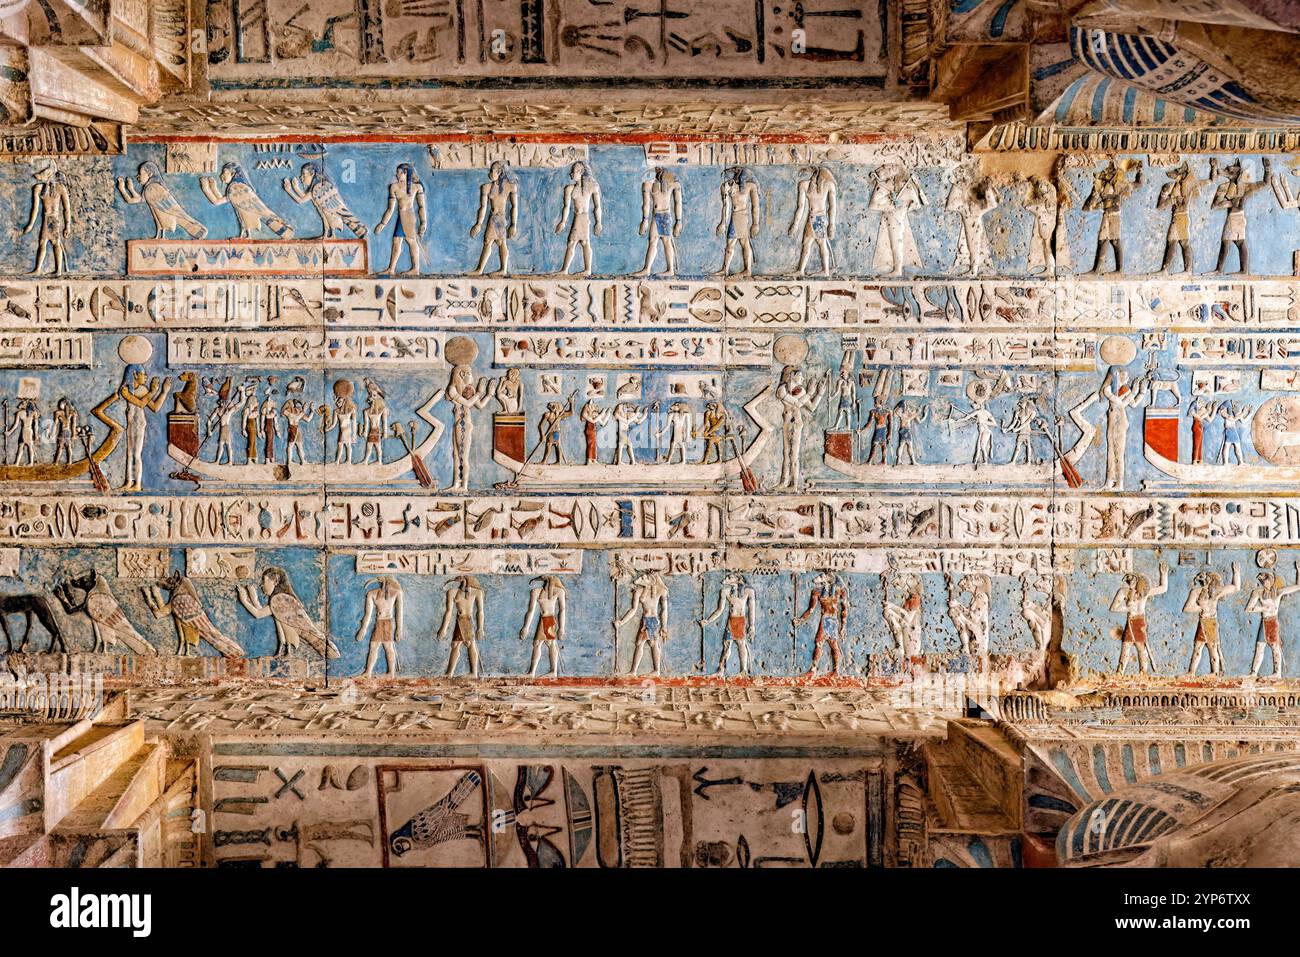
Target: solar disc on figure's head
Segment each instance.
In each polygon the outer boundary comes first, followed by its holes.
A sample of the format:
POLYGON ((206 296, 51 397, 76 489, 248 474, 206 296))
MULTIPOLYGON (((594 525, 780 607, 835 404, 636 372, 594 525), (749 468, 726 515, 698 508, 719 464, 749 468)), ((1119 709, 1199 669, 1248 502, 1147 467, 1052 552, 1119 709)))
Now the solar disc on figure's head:
POLYGON ((447 361, 453 365, 464 365, 472 363, 477 357, 478 348, 473 339, 462 336, 457 336, 447 341, 444 351, 444 355, 447 361))
POLYGON ((130 364, 142 364, 148 362, 152 356, 153 350, 152 345, 148 339, 143 336, 131 334, 124 337, 119 343, 117 351, 120 359, 124 362, 130 364))
POLYGON ((1106 337, 1102 342, 1099 349, 1100 358, 1108 365, 1126 365, 1130 363, 1136 358, 1137 348, 1133 340, 1123 336, 1112 335, 1106 337))
POLYGON ((798 365, 806 358, 809 347, 807 340, 803 336, 787 335, 778 336, 773 345, 773 356, 776 361, 784 365, 798 365))

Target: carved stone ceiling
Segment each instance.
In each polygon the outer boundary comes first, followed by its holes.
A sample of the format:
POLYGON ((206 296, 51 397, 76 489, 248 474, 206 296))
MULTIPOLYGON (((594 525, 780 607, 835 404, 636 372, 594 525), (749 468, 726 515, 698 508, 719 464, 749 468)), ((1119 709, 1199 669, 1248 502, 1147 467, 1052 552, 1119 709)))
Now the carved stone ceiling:
POLYGON ((683 94, 666 103, 664 94, 606 96, 541 93, 522 98, 512 94, 449 95, 370 93, 361 101, 354 95, 303 101, 302 96, 280 91, 260 95, 256 104, 234 94, 214 94, 210 100, 169 101, 143 111, 135 136, 145 138, 174 136, 197 130, 224 136, 307 136, 468 134, 647 135, 777 136, 819 140, 853 140, 885 134, 960 135, 965 125, 950 122, 946 106, 925 102, 863 102, 845 94, 820 92, 811 102, 805 94, 758 95, 733 91, 703 96, 697 93, 683 94))
MULTIPOLYGON (((1281 60, 1299 25, 1269 0, 1206 0, 1186 23, 1166 0, 807 0, 620 0, 285 0, 129 3, 0 0, 0 155, 84 154, 0 165, 0 210, 21 231, 0 249, 0 627, 0 707, 67 719, 73 679, 128 692, 99 717, 124 763, 162 763, 145 730, 193 760, 163 821, 206 811, 215 826, 188 854, 219 865, 457 863, 482 848, 486 864, 737 861, 783 864, 1016 863, 1095 799, 1172 769, 1300 748, 1294 609, 1300 589, 1300 173, 1295 84, 1281 60), (416 794, 518 814, 526 789, 566 841, 470 842, 416 847, 407 832, 439 811, 416 794), (1135 40, 1214 59, 1195 97, 1117 72, 1135 40), (796 799, 818 828, 792 833, 788 808, 796 799), (591 837, 591 812, 628 825, 591 837), (1261 35, 1259 64, 1233 58, 1261 35), (961 719, 973 703, 1003 724, 961 719)), ((45 792, 57 747, 24 726, 0 754, 19 773, 0 793, 0 863, 60 860, 31 809, 98 801, 91 778, 45 792)), ((122 853, 108 824, 80 836, 122 853)))
POLYGON ((170 98, 147 111, 139 133, 158 137, 197 128, 227 135, 326 134, 512 133, 774 135, 832 138, 953 129, 942 106, 931 104, 899 74, 899 9, 877 0, 857 0, 820 6, 730 1, 677 8, 569 2, 388 4, 327 0, 308 9, 288 0, 249 7, 226 0, 207 5, 205 78, 191 96, 170 98))
POLYGON ((125 1, 33 3, 8 0, 0 14, 0 129, 30 153, 59 152, 59 136, 91 136, 117 148, 121 125, 140 137, 329 135, 508 134, 791 136, 831 139, 955 129, 952 121, 974 123, 976 140, 989 123, 1021 122, 1065 128, 1229 128, 1287 125, 1300 116, 1296 26, 1285 5, 1239 0, 1187 6, 1163 0, 1021 0, 952 4, 944 0, 840 0, 790 5, 772 0, 679 5, 594 4, 584 0, 393 0, 348 0, 184 3, 172 0, 147 6, 125 1), (1179 62, 1192 72, 1170 77, 1179 62), (58 133, 51 124, 85 133, 58 133))

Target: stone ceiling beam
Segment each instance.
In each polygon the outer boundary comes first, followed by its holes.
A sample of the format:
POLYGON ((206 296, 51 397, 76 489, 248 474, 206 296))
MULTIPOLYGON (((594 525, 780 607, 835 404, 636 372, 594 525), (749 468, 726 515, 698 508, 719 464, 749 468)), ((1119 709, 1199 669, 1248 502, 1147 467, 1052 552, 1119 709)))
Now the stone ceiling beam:
POLYGON ((1000 44, 990 45, 961 44, 950 47, 935 62, 933 96, 948 105, 951 119, 955 121, 1006 120, 1022 118, 1027 107, 1029 47, 1024 44, 1000 44))
MULTIPOLYGON (((88 128, 92 123, 135 124, 141 105, 156 103, 166 90, 188 89, 191 80, 190 57, 191 26, 189 0, 161 0, 153 5, 136 0, 114 0, 101 4, 84 4, 69 0, 50 0, 40 6, 20 0, 0 8, 0 134, 22 136, 32 131, 23 127, 35 121, 88 128)), ((34 141, 49 143, 51 138, 37 136, 34 141)))

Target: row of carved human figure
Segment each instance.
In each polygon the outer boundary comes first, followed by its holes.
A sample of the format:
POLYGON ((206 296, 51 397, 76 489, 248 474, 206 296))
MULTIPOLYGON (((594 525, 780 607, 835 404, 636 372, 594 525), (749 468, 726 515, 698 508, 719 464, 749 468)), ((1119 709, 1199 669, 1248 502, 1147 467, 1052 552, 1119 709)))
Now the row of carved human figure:
MULTIPOLYGON (((177 395, 178 412, 200 414, 207 427, 189 450, 168 452, 189 469, 228 465, 223 477, 238 480, 254 466, 282 463, 285 481, 295 464, 326 460, 332 440, 335 465, 359 465, 358 480, 377 476, 397 443, 422 486, 434 486, 425 461, 447 425, 430 411, 443 399, 450 405, 451 491, 470 491, 475 415, 494 399, 502 421, 516 416, 522 453, 513 459, 514 479, 549 485, 617 481, 603 466, 734 465, 749 491, 761 490, 759 451, 767 439, 768 426, 727 408, 715 378, 703 374, 696 382, 701 399, 679 396, 669 401, 641 402, 639 376, 616 388, 611 402, 593 394, 579 406, 576 388, 536 409, 534 442, 524 436, 530 401, 519 369, 477 378, 469 361, 453 366, 447 382, 415 414, 425 423, 398 421, 381 383, 364 377, 365 402, 358 402, 353 381, 336 379, 333 405, 307 403, 301 375, 280 385, 275 376, 246 376, 241 386, 228 376, 223 383, 182 372, 187 388, 177 395), (318 424, 319 441, 308 436, 308 422, 318 424), (574 445, 582 449, 577 464, 569 457, 574 445)), ((1132 379, 1121 362, 1137 354, 1130 340, 1109 336, 1101 351, 1118 363, 1062 417, 1041 392, 1021 392, 997 377, 969 375, 964 395, 904 396, 894 370, 862 366, 855 377, 849 355, 836 376, 830 368, 809 376, 794 354, 773 382, 747 397, 753 403, 768 394, 780 410, 780 489, 803 489, 802 440, 810 426, 823 430, 829 467, 863 481, 919 481, 926 465, 967 472, 969 478, 1026 483, 1049 479, 1055 462, 1072 488, 1084 484, 1079 471, 1104 428, 1105 488, 1125 489, 1128 416, 1141 404, 1163 397, 1171 425, 1190 429, 1191 466, 1213 459, 1240 472, 1246 466, 1252 417, 1262 408, 1272 408, 1275 427, 1266 452, 1282 463, 1292 415, 1279 397, 1263 403, 1198 396, 1184 410, 1178 375, 1162 373, 1155 363, 1132 379), (1086 413, 1095 405, 1109 410, 1103 421, 1094 425, 1086 413), (1004 461, 994 442, 1012 446, 1004 461)), ((127 474, 140 475, 146 409, 158 412, 171 380, 150 382, 139 367, 130 368, 117 394, 137 414, 138 435, 127 453, 137 461, 127 474)), ((15 461, 34 461, 40 415, 33 399, 21 400, 11 425, 5 399, 0 398, 5 430, 0 448, 6 455, 10 434, 17 435, 15 461)), ((55 459, 71 457, 71 437, 90 434, 78 424, 76 407, 64 397, 56 405, 47 433, 56 439, 55 459)), ((649 468, 635 474, 639 483, 682 481, 687 472, 649 468)))
MULTIPOLYGON (((296 595, 289 572, 271 565, 259 577, 260 591, 243 584, 236 589, 239 603, 252 617, 274 619, 278 657, 299 650, 326 658, 339 657, 338 648, 296 595)), ((158 653, 128 619, 104 575, 88 570, 60 579, 51 591, 64 615, 85 617, 92 626, 95 652, 158 653)), ((243 648, 214 625, 193 582, 178 571, 143 587, 144 602, 156 619, 171 616, 177 633, 177 655, 198 654, 203 643, 226 657, 243 657, 243 648)), ((662 572, 642 571, 629 576, 630 604, 613 622, 615 632, 635 624, 631 674, 638 675, 644 660, 654 676, 662 673, 662 654, 670 633, 670 586, 662 572)), ((447 582, 435 639, 451 642, 445 674, 455 676, 463 653, 471 676, 480 677, 480 651, 488 621, 487 592, 474 575, 461 575, 447 582)), ((829 651, 831 674, 840 674, 845 664, 843 642, 853 596, 842 575, 826 570, 815 574, 804 608, 790 622, 796 630, 812 621, 813 652, 806 676, 818 676, 824 651, 829 651)), ((745 573, 726 572, 708 614, 687 624, 704 630, 721 620, 722 649, 715 676, 726 677, 733 649, 737 652, 740 676, 751 675, 751 646, 760 617, 755 590, 745 573)), ((552 678, 560 676, 560 652, 569 630, 569 590, 560 576, 544 575, 531 580, 518 638, 532 643, 530 675, 537 676, 545 654, 552 678)), ((398 674, 397 644, 405 637, 406 590, 395 575, 379 575, 365 587, 356 641, 370 640, 365 675, 371 677, 382 653, 390 676, 398 674)), ((1240 566, 1235 561, 1228 581, 1210 568, 1195 574, 1181 607, 1184 614, 1195 617, 1188 674, 1195 675, 1207 654, 1210 675, 1224 675, 1218 620, 1220 603, 1243 590, 1240 566)), ((982 572, 945 576, 946 613, 956 631, 960 650, 980 670, 988 669, 993 577, 982 572)), ((1168 566, 1161 563, 1156 584, 1140 572, 1126 572, 1108 609, 1124 615, 1118 671, 1122 674, 1135 656, 1140 673, 1155 673, 1148 631, 1148 602, 1169 590, 1168 566)), ((1281 678, 1285 661, 1279 617, 1283 599, 1300 591, 1300 561, 1292 584, 1271 568, 1260 569, 1243 609, 1258 620, 1252 675, 1259 676, 1266 657, 1272 657, 1272 677, 1281 678)), ((924 582, 918 573, 888 573, 880 575, 880 611, 901 659, 915 659, 923 654, 924 582)), ((65 636, 50 603, 40 593, 0 597, 0 619, 10 650, 26 651, 34 618, 50 634, 50 651, 68 652, 65 636), (8 617, 24 615, 26 625, 21 644, 11 638, 8 617)), ((1037 657, 1045 655, 1051 635, 1052 581, 1048 575, 1021 573, 1019 611, 1028 628, 1037 657)))
MULTIPOLYGON (((100 466, 114 453, 118 435, 125 433, 123 491, 141 491, 150 421, 171 395, 167 454, 184 467, 172 478, 244 482, 295 481, 297 468, 327 459, 331 440, 340 481, 394 481, 412 475, 427 489, 436 483, 425 462, 445 432, 450 432, 452 491, 468 492, 473 464, 474 418, 494 399, 499 409, 492 437, 494 460, 515 472, 511 484, 682 482, 687 474, 667 466, 711 466, 696 477, 711 483, 735 473, 749 491, 759 491, 758 454, 775 428, 750 409, 756 403, 780 407, 781 489, 803 489, 803 438, 810 425, 823 426, 828 467, 863 481, 916 481, 924 464, 969 469, 971 481, 987 476, 1016 483, 1049 479, 1056 462, 1072 488, 1084 484, 1078 467, 1105 429, 1106 488, 1123 489, 1128 416, 1143 402, 1177 428, 1184 400, 1178 373, 1161 371, 1154 351, 1140 376, 1128 376, 1139 349, 1129 336, 1107 335, 1098 346, 1099 357, 1110 366, 1099 384, 1063 417, 1055 414, 1040 384, 1016 385, 1010 376, 961 371, 966 396, 929 394, 929 380, 908 386, 896 368, 868 366, 852 349, 844 352, 837 375, 830 366, 809 374, 807 338, 793 334, 778 335, 770 348, 782 366, 778 377, 749 396, 744 408, 749 420, 725 407, 718 372, 706 369, 668 401, 643 402, 643 373, 629 373, 609 391, 607 375, 577 379, 563 402, 563 373, 547 377, 550 400, 539 408, 517 366, 497 376, 475 376, 477 343, 465 335, 447 340, 443 355, 453 364, 445 384, 426 397, 407 422, 399 421, 382 383, 363 375, 364 402, 353 379, 337 378, 332 385, 333 404, 312 400, 303 374, 247 373, 222 379, 183 369, 173 394, 171 377, 148 375, 154 349, 150 338, 132 333, 119 339, 116 352, 124 364, 120 385, 85 417, 66 393, 56 401, 47 420, 40 403, 41 377, 26 376, 13 403, 0 392, 0 464, 11 481, 60 481, 87 472, 102 492, 109 486, 100 466), (953 446, 953 429, 974 432, 966 466, 953 446), (994 438, 1015 438, 1008 461, 995 461, 994 438), (584 450, 580 465, 569 460, 572 430, 584 450), (110 434, 92 451, 94 422, 106 426, 110 434), (1103 427, 1086 416, 1093 406, 1108 407, 1103 427), (940 424, 948 426, 942 449, 928 450, 940 424), (529 404, 535 408, 536 441, 528 448, 529 404), (450 424, 432 411, 444 400, 450 407, 450 424), (45 463, 39 446, 53 440, 53 459, 45 463), (659 466, 624 475, 616 467, 659 466), (116 406, 124 411, 125 425, 109 415, 116 406), (586 386, 589 397, 579 408, 576 393, 586 386), (1070 426, 1079 438, 1067 441, 1070 426)), ((1193 466, 1212 453, 1210 427, 1216 428, 1219 463, 1244 466, 1253 402, 1212 400, 1201 394, 1188 406, 1193 466)), ((1284 462, 1293 413, 1271 398, 1274 444, 1264 452, 1284 462)))
MULTIPOLYGON (((951 168, 943 207, 961 218, 952 268, 976 275, 990 263, 984 217, 1014 194, 1034 219, 1027 259, 1031 272, 1049 274, 1071 266, 1064 216, 1070 208, 1101 212, 1091 272, 1125 271, 1121 210, 1143 176, 1143 161, 1135 159, 1105 162, 1081 191, 1069 176, 982 175, 971 162, 951 168)), ((1253 181, 1240 159, 1224 166, 1212 157, 1206 177, 1198 176, 1187 161, 1166 170, 1155 207, 1171 211, 1160 272, 1192 270, 1190 205, 1203 187, 1215 185, 1210 208, 1225 211, 1215 272, 1226 272, 1235 251, 1237 273, 1250 272, 1245 201, 1270 187, 1282 209, 1300 209, 1300 196, 1266 156, 1260 181, 1253 181)), ((872 169, 866 210, 880 214, 871 274, 896 275, 921 264, 909 214, 930 202, 914 170, 901 164, 886 164, 872 169)), ((427 189, 412 163, 400 163, 388 187, 386 207, 374 230, 377 235, 392 226, 387 274, 422 272, 427 256, 425 238, 429 225, 427 189)), ((796 209, 787 231, 801 241, 796 273, 806 275, 816 256, 820 274, 838 272, 832 246, 841 212, 835 174, 825 165, 807 170, 797 183, 796 209)), ((725 240, 720 275, 749 276, 756 270, 752 240, 760 235, 764 222, 759 178, 749 167, 725 168, 720 186, 721 214, 714 232, 725 240)), ((684 203, 682 182, 669 168, 658 167, 642 185, 639 233, 647 239, 644 262, 637 275, 678 273, 678 241, 690 203, 684 203)), ((510 273, 510 241, 516 237, 523 199, 515 176, 504 163, 495 162, 480 187, 478 212, 469 234, 483 240, 474 275, 484 275, 495 255, 497 275, 510 273)), ((62 174, 51 160, 35 168, 29 219, 21 235, 39 226, 34 273, 68 271, 66 243, 77 211, 62 174)), ((588 163, 572 163, 569 182, 563 186, 555 233, 567 232, 566 247, 557 274, 567 274, 580 257, 580 275, 595 272, 593 238, 603 232, 601 188, 588 163)), ((294 227, 266 203, 239 162, 225 162, 217 176, 200 177, 202 192, 213 205, 230 205, 238 221, 238 239, 295 237, 294 227)), ((322 237, 365 239, 369 229, 351 210, 321 160, 304 162, 297 176, 282 179, 283 188, 296 203, 311 203, 320 216, 322 237)), ((194 240, 205 240, 209 229, 184 208, 153 161, 141 163, 135 179, 118 177, 117 189, 127 204, 145 204, 153 216, 156 240, 178 232, 194 240)))
MULTIPOLYGON (((340 651, 295 593, 290 573, 280 566, 269 566, 259 576, 260 591, 244 583, 235 590, 241 606, 255 618, 273 618, 279 657, 298 651, 337 659, 340 651)), ((158 653, 129 620, 104 575, 89 569, 59 579, 51 591, 64 616, 85 616, 92 628, 95 652, 121 651, 148 655, 158 653)), ((204 644, 225 657, 243 657, 243 648, 219 629, 208 614, 199 591, 186 575, 176 572, 142 586, 144 602, 155 618, 171 617, 177 633, 177 655, 198 654, 204 644)), ((614 621, 615 632, 634 623, 635 643, 630 673, 639 674, 643 660, 657 676, 670 629, 670 588, 665 575, 654 570, 629 574, 630 604, 614 621)), ((451 642, 446 674, 454 676, 463 653, 471 676, 480 677, 480 650, 488 620, 487 591, 474 575, 461 575, 448 582, 435 639, 451 642)), ((561 576, 545 575, 532 580, 518 638, 533 642, 530 674, 536 677, 545 654, 553 677, 560 674, 560 651, 569 629, 569 591, 561 576)), ((397 644, 405 637, 406 591, 396 576, 380 575, 365 587, 356 641, 370 640, 365 676, 372 676, 381 653, 386 656, 389 676, 398 674, 397 644)), ((751 675, 751 645, 759 619, 755 590, 745 575, 732 571, 724 576, 711 613, 690 623, 704 630, 721 619, 723 648, 716 675, 726 675, 734 645, 741 675, 751 675)), ((824 650, 830 650, 831 672, 838 675, 843 668, 842 643, 852 598, 843 577, 828 570, 815 574, 805 608, 792 619, 796 629, 813 620, 814 648, 808 676, 818 675, 824 650)), ((991 580, 986 574, 944 577, 948 592, 948 613, 957 629, 961 650, 987 667, 991 580)), ((50 635, 49 652, 69 652, 64 632, 50 602, 41 593, 0 596, 0 621, 10 650, 26 651, 34 618, 50 635), (20 643, 11 636, 9 616, 23 615, 26 624, 20 643)), ((918 574, 899 577, 902 602, 891 601, 891 579, 882 575, 882 613, 901 656, 921 655, 922 582, 918 574)), ((1046 585, 1027 574, 1021 577, 1024 610, 1037 646, 1045 648, 1048 613, 1031 595, 1046 585)))

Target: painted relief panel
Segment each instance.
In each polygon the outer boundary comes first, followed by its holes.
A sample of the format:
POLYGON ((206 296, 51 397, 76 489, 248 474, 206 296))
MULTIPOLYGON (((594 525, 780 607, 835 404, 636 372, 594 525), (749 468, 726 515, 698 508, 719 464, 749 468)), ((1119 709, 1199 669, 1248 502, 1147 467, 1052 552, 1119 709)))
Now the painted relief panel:
POLYGON ((30 668, 64 667, 67 653, 123 676, 529 677, 605 681, 617 678, 907 681, 930 673, 993 674, 1015 685, 1124 670, 1215 681, 1290 676, 1300 526, 1300 371, 1297 367, 1300 171, 1266 156, 1116 156, 1004 170, 941 139, 901 138, 856 144, 659 142, 133 143, 124 155, 5 167, 0 207, 19 235, 0 251, 0 587, 9 642, 30 668))
POLYGON ((453 0, 333 2, 307 6, 282 1, 210 0, 207 4, 208 74, 220 82, 281 79, 293 86, 315 85, 315 77, 363 80, 378 78, 467 78, 626 77, 630 79, 733 76, 848 77, 883 87, 889 58, 889 10, 877 0, 796 4, 723 0, 707 5, 595 4, 565 0, 453 0))
POLYGON ((883 802, 885 770, 880 757, 755 759, 685 755, 652 759, 624 755, 606 760, 529 757, 525 750, 512 758, 428 757, 400 746, 358 745, 341 754, 327 744, 222 741, 213 747, 211 801, 211 858, 216 867, 468 867, 472 868, 659 867, 879 867, 886 861, 888 818, 883 802))

